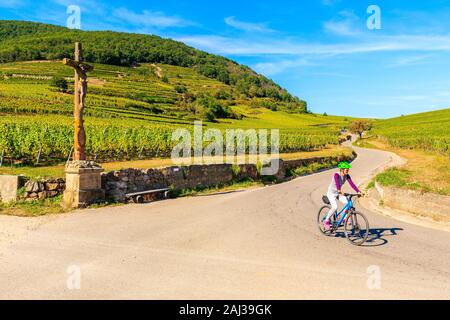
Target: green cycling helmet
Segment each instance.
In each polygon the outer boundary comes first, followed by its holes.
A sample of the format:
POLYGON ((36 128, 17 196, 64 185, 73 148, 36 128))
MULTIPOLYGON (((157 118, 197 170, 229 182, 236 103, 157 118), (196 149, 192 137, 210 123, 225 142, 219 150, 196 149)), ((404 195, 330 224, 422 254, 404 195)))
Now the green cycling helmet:
POLYGON ((341 162, 338 164, 338 168, 341 169, 350 169, 351 167, 351 165, 347 162, 341 162))

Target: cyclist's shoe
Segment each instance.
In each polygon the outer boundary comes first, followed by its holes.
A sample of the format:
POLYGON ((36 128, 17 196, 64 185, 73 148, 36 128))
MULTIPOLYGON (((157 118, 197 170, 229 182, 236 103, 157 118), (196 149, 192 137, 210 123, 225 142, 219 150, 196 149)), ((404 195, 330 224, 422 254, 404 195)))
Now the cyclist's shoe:
POLYGON ((330 222, 328 220, 324 220, 323 223, 323 224, 325 231, 329 231, 330 230, 332 226, 330 222))

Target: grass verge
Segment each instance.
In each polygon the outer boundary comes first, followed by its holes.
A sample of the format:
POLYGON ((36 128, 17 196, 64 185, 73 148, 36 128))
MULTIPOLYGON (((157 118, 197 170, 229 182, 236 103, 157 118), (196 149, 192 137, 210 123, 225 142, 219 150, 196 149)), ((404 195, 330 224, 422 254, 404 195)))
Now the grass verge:
POLYGON ((325 160, 327 161, 319 162, 315 162, 308 165, 289 170, 287 174, 288 176, 295 177, 307 175, 323 170, 329 169, 333 168, 337 166, 339 161, 335 160, 325 160))
POLYGON ((51 214, 56 214, 63 213, 68 211, 63 208, 61 204, 62 199, 62 195, 57 197, 40 200, 30 201, 20 200, 15 202, 7 203, 0 203, 0 214, 6 215, 23 216, 39 216, 51 214))
POLYGON ((227 192, 243 189, 261 187, 265 184, 261 181, 255 181, 251 179, 246 179, 241 181, 233 181, 229 183, 211 187, 203 187, 190 189, 174 190, 170 190, 170 197, 174 198, 179 197, 183 197, 196 196, 227 192))
POLYGON ((391 168, 377 175, 374 179, 384 186, 392 186, 445 195, 450 195, 450 162, 446 156, 435 153, 412 149, 408 150, 398 148, 394 148, 378 140, 372 138, 360 143, 365 147, 379 149, 393 152, 407 160, 407 162, 404 166, 400 167, 391 168))

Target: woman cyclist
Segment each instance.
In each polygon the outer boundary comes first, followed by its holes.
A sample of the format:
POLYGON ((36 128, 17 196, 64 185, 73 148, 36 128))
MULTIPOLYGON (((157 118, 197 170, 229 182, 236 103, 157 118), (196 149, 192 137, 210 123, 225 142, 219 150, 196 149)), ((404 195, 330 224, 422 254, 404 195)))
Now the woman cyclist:
POLYGON ((349 174, 349 170, 352 166, 347 162, 341 162, 338 164, 339 172, 334 173, 330 184, 328 188, 327 195, 331 205, 331 208, 328 213, 323 223, 325 231, 331 229, 330 217, 335 213, 338 208, 337 199, 345 205, 348 203, 347 199, 343 194, 341 190, 342 186, 348 181, 353 190, 359 194, 361 194, 361 192, 352 180, 349 174))

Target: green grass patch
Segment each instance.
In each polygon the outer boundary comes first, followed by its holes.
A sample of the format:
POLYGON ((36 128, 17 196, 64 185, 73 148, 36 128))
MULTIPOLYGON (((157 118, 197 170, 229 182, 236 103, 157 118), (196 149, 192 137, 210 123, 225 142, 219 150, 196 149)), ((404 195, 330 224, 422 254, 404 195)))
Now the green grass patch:
POLYGON ((375 181, 374 180, 370 181, 370 182, 367 186, 367 188, 368 190, 374 188, 375 186, 375 181))
POLYGON ((396 187, 405 188, 424 191, 429 192, 431 189, 414 181, 409 180, 413 174, 408 170, 394 167, 387 170, 377 175, 374 179, 378 182, 383 186, 390 187, 396 187))
POLYGON ((300 176, 311 174, 317 172, 321 170, 329 169, 335 167, 339 163, 337 162, 339 161, 330 159, 320 162, 316 162, 306 165, 308 166, 303 166, 292 169, 287 172, 287 176, 297 177, 300 176))
POLYGON ((371 143, 371 140, 367 139, 359 139, 353 144, 356 146, 364 148, 372 149, 376 149, 376 146, 371 143))
POLYGON ((0 214, 8 215, 21 216, 39 216, 51 214, 56 214, 63 213, 68 211, 63 208, 61 204, 62 199, 62 195, 55 197, 41 200, 27 201, 23 200, 19 200, 15 202, 7 203, 0 203, 0 214))
POLYGON ((259 187, 265 185, 260 181, 255 181, 251 179, 246 179, 239 181, 233 181, 229 183, 221 184, 216 186, 208 187, 188 188, 180 190, 174 190, 172 186, 169 191, 169 194, 171 198, 183 197, 203 195, 213 194, 215 193, 222 192, 235 191, 241 189, 253 187, 259 187))

